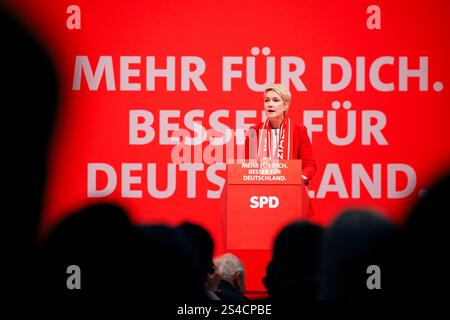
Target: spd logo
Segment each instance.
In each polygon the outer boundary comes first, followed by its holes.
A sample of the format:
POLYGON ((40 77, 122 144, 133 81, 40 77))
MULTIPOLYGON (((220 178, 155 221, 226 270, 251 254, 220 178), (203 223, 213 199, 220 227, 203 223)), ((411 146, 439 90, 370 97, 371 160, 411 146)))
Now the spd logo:
POLYGON ((270 208, 277 208, 279 205, 279 201, 278 197, 274 196, 252 196, 250 199, 250 208, 265 208, 263 207, 270 208))

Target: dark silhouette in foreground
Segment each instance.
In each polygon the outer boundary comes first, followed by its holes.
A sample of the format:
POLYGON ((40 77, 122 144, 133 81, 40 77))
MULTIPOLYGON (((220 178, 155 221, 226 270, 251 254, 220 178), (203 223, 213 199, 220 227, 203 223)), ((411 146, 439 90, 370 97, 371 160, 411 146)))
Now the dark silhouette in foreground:
POLYGON ((266 270, 267 273, 264 279, 264 284, 268 291, 269 297, 275 301, 310 301, 316 298, 316 294, 318 283, 318 268, 320 248, 324 231, 322 227, 306 222, 294 222, 283 228, 276 238, 273 251, 273 258, 269 263, 266 270))

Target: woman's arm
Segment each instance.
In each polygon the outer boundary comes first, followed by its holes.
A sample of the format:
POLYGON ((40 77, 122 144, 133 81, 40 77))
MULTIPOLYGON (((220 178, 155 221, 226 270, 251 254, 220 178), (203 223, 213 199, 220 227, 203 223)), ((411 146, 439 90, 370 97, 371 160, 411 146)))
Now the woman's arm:
POLYGON ((295 138, 299 140, 295 142, 299 144, 298 159, 302 159, 302 173, 306 178, 309 182, 313 177, 317 170, 317 166, 315 161, 313 158, 312 145, 308 136, 306 126, 297 126, 298 133, 295 138))

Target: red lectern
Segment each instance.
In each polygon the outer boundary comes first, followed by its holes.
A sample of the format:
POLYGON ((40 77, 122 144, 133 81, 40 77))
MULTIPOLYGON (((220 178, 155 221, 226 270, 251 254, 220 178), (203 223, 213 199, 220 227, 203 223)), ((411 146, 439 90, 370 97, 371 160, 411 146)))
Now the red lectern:
POLYGON ((265 290, 261 280, 265 273, 265 268, 271 256, 271 250, 276 236, 283 227, 294 220, 300 220, 306 217, 309 198, 306 192, 301 175, 301 160, 270 160, 261 162, 253 161, 248 161, 236 164, 227 165, 226 204, 224 219, 225 250, 237 255, 243 262, 247 270, 247 274, 253 274, 247 277, 247 292, 260 292, 265 290))

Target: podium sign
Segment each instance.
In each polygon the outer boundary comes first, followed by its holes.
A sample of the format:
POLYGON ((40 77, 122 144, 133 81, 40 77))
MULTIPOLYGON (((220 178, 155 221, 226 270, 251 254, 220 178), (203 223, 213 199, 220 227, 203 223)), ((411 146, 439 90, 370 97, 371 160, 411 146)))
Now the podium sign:
POLYGON ((274 160, 261 162, 251 161, 238 164, 229 164, 227 170, 225 232, 225 242, 227 250, 270 250, 277 234, 288 223, 306 216, 306 212, 302 205, 302 192, 305 192, 301 175, 301 160, 274 160))

